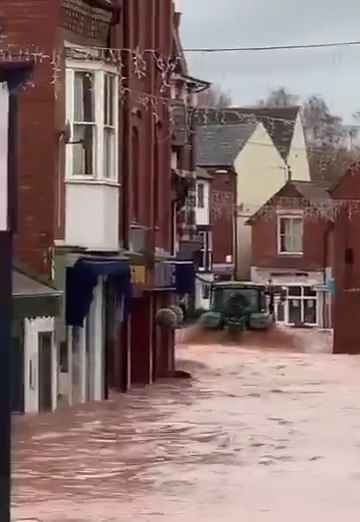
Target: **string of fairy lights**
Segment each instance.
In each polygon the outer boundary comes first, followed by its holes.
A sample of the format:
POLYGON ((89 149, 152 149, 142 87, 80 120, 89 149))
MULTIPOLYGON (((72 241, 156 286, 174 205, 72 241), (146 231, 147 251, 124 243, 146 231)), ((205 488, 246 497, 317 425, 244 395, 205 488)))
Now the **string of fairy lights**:
MULTIPOLYGON (((0 41, 0 62, 25 62, 33 64, 35 70, 44 66, 50 67, 49 80, 54 87, 54 97, 57 98, 64 76, 65 61, 68 60, 81 63, 98 62, 114 67, 118 80, 120 101, 124 106, 129 103, 130 109, 137 105, 146 111, 150 111, 158 124, 163 117, 168 117, 170 122, 170 133, 159 138, 163 141, 170 140, 176 127, 179 108, 183 111, 180 119, 186 134, 190 136, 198 125, 216 124, 225 125, 230 122, 249 124, 265 123, 267 131, 272 138, 281 124, 282 136, 291 139, 294 132, 294 120, 264 114, 258 115, 255 108, 253 113, 249 109, 243 112, 239 109, 233 108, 215 109, 207 107, 193 106, 186 97, 175 99, 172 90, 173 82, 179 65, 185 60, 184 56, 164 56, 155 49, 139 49, 67 46, 63 49, 56 49, 49 52, 41 49, 37 46, 20 47, 0 41), (160 80, 156 94, 127 85, 130 77, 139 80, 139 85, 143 86, 142 80, 155 68, 159 73, 160 80)), ((307 154, 318 159, 320 171, 325 172, 330 163, 338 160, 338 149, 327 150, 326 146, 307 146, 307 154)), ((314 213, 333 216, 350 202, 327 201, 320 203, 303 209, 309 217, 314 213)), ((24 90, 36 87, 38 83, 44 81, 43 76, 36 73, 24 86, 24 90)), ((360 202, 351 202, 352 209, 357 212, 360 208, 360 202)), ((351 158, 343 160, 342 169, 349 165, 351 158)), ((270 209, 265 206, 262 213, 271 213, 270 209)))
MULTIPOLYGON (((30 62, 35 66, 50 63, 52 70, 51 84, 55 85, 59 81, 65 59, 86 62, 101 62, 116 67, 119 80, 119 86, 120 94, 134 93, 145 97, 150 100, 169 105, 175 100, 168 94, 171 87, 171 79, 179 63, 185 60, 183 56, 164 56, 154 49, 139 49, 96 47, 88 47, 68 46, 61 50, 54 50, 48 53, 37 46, 21 47, 10 44, 6 45, 0 45, 0 62, 30 62), (151 60, 160 73, 161 79, 159 90, 159 95, 127 87, 124 84, 127 79, 123 73, 125 66, 129 69, 128 76, 134 75, 139 80, 146 78, 151 66, 151 60)), ((207 123, 208 115, 218 114, 218 124, 225 123, 225 116, 229 114, 238 117, 240 121, 249 122, 256 122, 256 114, 243 113, 227 108, 220 111, 204 107, 199 109, 194 108, 192 115, 201 112, 204 125, 207 123)), ((269 116, 265 115, 261 118, 275 124, 280 122, 284 125, 293 126, 293 122, 285 118, 269 116)), ((35 80, 30 80, 25 86, 25 88, 37 86, 35 80)))

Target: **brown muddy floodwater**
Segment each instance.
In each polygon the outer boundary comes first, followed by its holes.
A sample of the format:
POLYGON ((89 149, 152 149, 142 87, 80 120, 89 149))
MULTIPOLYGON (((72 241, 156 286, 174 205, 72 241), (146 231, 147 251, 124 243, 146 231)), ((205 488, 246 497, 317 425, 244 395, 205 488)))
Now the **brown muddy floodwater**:
POLYGON ((93 404, 47 416, 15 418, 13 520, 29 520, 45 522, 116 522, 120 521, 155 522, 304 522, 306 518, 310 522, 358 522, 360 512, 360 357, 324 355, 321 338, 305 333, 305 347, 299 348, 298 340, 290 350, 257 349, 253 337, 241 345, 201 345, 179 346, 177 354, 181 367, 192 372, 193 380, 165 382, 115 397, 109 402, 93 404))

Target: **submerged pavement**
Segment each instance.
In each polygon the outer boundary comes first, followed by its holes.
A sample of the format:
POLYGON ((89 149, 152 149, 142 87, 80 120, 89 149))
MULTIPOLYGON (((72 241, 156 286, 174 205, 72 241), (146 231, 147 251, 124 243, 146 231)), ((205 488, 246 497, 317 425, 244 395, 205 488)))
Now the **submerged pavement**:
POLYGON ((245 340, 240 345, 194 345, 178 347, 179 366, 193 373, 193 379, 164 382, 145 388, 136 389, 127 395, 116 396, 109 402, 92 404, 50 415, 15 419, 13 519, 47 522, 94 522, 141 521, 162 522, 239 522, 277 522, 313 520, 358 522, 360 509, 360 357, 299 353, 293 348, 289 351, 263 348, 245 340))

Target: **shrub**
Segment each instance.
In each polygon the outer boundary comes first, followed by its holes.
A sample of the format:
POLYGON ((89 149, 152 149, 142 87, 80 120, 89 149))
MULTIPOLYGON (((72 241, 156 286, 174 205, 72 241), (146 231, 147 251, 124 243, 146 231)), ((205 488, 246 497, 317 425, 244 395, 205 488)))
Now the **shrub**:
POLYGON ((156 320, 157 323, 160 327, 172 330, 176 329, 177 325, 177 316, 175 312, 170 308, 164 308, 157 311, 156 320))
POLYGON ((179 326, 183 323, 184 319, 184 315, 183 311, 179 306, 173 305, 168 308, 171 310, 176 314, 177 320, 177 326, 179 326))

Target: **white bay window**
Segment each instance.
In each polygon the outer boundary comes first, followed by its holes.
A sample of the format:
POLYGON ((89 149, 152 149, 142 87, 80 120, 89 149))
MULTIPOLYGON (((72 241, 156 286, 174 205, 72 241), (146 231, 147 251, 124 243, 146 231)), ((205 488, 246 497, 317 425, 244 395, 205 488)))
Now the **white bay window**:
POLYGON ((71 140, 67 147, 67 180, 83 179, 118 182, 118 157, 116 144, 118 136, 118 89, 116 72, 101 63, 94 63, 84 64, 75 62, 67 63, 66 76, 67 91, 66 96, 67 119, 71 128, 71 140))
POLYGON ((116 68, 96 59, 95 55, 92 61, 73 59, 66 59, 66 118, 70 132, 66 132, 65 221, 65 241, 67 245, 83 247, 99 250, 116 251, 119 246, 119 193, 120 189, 119 162, 119 112, 118 77, 116 68))

